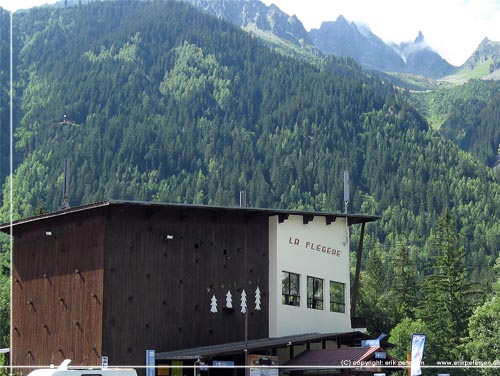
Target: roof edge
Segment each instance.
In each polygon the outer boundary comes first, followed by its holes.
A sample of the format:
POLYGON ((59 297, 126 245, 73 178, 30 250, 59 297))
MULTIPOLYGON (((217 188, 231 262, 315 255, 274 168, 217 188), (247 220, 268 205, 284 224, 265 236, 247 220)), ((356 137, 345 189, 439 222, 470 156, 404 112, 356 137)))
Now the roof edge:
POLYGON ((270 208, 259 208, 231 206, 216 206, 188 204, 125 200, 108 200, 94 203, 77 206, 68 209, 60 210, 17 220, 12 222, 0 224, 0 231, 7 232, 6 229, 11 227, 42 220, 88 210, 109 206, 117 206, 126 205, 143 206, 145 207, 150 206, 193 209, 210 210, 255 212, 266 214, 270 216, 283 214, 288 215, 308 215, 328 217, 334 217, 347 218, 349 225, 362 223, 373 222, 381 218, 381 216, 375 215, 354 214, 346 213, 324 212, 301 210, 274 209, 270 208))
POLYGON ((193 359, 210 356, 228 355, 240 352, 246 349, 253 351, 265 348, 270 348, 287 347, 292 343, 296 345, 300 345, 310 342, 318 342, 324 340, 352 338, 350 337, 368 338, 369 336, 364 333, 357 331, 349 331, 351 332, 329 333, 308 333, 291 335, 279 337, 274 337, 254 339, 246 341, 241 341, 210 345, 186 349, 181 349, 164 352, 159 352, 155 355, 157 359, 166 360, 170 360, 175 359, 180 360, 193 359))
POLYGON ((92 209, 103 207, 111 205, 111 201, 103 201, 90 204, 87 204, 70 208, 46 213, 30 217, 19 219, 11 222, 5 223, 0 223, 0 231, 3 231, 13 226, 21 225, 26 223, 38 221, 43 220, 49 218, 56 217, 92 209))

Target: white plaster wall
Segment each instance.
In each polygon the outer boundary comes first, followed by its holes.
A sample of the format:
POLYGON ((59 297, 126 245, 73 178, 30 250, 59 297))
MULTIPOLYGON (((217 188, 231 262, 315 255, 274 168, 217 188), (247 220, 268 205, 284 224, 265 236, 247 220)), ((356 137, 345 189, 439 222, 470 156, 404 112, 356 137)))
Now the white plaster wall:
POLYGON ((344 332, 351 331, 350 318, 350 291, 348 226, 345 218, 337 218, 335 222, 327 226, 325 217, 317 216, 310 223, 303 225, 303 216, 291 216, 281 224, 275 215, 269 219, 269 240, 270 258, 269 289, 270 307, 269 323, 270 337, 276 337, 297 334, 317 332, 321 333, 344 332), (282 271, 294 272, 300 275, 300 307, 281 304, 281 287, 282 271), (323 279, 323 306, 323 310, 319 310, 307 308, 307 275, 323 279), (341 282, 345 284, 346 305, 344 313, 330 312, 330 281, 341 282))

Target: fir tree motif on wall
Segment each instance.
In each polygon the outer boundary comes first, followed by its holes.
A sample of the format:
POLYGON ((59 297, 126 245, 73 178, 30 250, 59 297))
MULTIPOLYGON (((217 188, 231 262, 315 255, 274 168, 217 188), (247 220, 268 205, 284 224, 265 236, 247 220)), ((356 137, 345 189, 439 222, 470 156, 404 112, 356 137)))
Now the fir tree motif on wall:
MULTIPOLYGON (((240 312, 243 314, 247 313, 248 309, 247 295, 245 290, 243 288, 240 297, 240 312)), ((255 291, 255 297, 254 301, 255 305, 255 310, 258 311, 262 310, 262 293, 258 285, 255 291)), ((233 310, 233 298, 232 294, 230 290, 228 290, 225 295, 225 304, 223 308, 225 310, 233 310)), ((218 312, 218 302, 216 297, 214 293, 211 298, 210 308, 210 312, 214 313, 218 312)))
POLYGON ((245 314, 247 311, 247 299, 245 290, 243 288, 241 295, 241 302, 240 304, 241 310, 240 310, 242 314, 245 314))
POLYGON ((261 292, 258 286, 255 292, 255 310, 261 310, 261 292))
POLYGON ((233 308, 232 303, 232 295, 230 291, 228 290, 227 294, 226 295, 226 308, 231 309, 233 308))
POLYGON ((210 311, 213 313, 217 313, 218 312, 217 305, 217 300, 214 294, 211 299, 211 307, 210 311))

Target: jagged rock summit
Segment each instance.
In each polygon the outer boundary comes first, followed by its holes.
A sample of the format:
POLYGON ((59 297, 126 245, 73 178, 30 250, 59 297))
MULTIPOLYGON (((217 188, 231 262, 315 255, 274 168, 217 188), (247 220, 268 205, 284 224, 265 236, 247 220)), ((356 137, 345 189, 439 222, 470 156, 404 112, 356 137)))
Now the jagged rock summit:
POLYGON ((373 33, 367 26, 357 25, 353 22, 349 23, 343 16, 339 16, 334 22, 323 22, 319 29, 312 29, 309 34, 314 44, 324 53, 351 57, 365 68, 387 72, 408 73, 433 78, 439 78, 452 73, 456 68, 444 60, 439 54, 432 50, 425 40, 421 30, 413 42, 406 42, 395 45, 389 46, 373 33))
MULTIPOLYGON (((296 15, 289 16, 273 4, 267 6, 259 0, 182 0, 209 14, 226 20, 248 31, 253 32, 271 45, 281 47, 282 43, 287 51, 290 47, 300 54, 304 51, 317 56, 322 54, 353 57, 364 69, 393 73, 406 73, 436 79, 452 75, 458 72, 458 68, 450 64, 429 46, 421 30, 413 41, 388 45, 371 31, 368 26, 347 21, 341 14, 335 21, 324 21, 318 29, 313 29, 307 32, 302 23, 296 15)), ((460 71, 475 71, 475 77, 500 79, 500 42, 493 42, 486 37, 464 65, 460 67, 460 71)), ((78 3, 86 3, 90 0, 61 0, 54 6, 65 6, 78 3)))
POLYGON ((397 45, 393 45, 393 47, 405 61, 406 65, 406 72, 417 75, 433 78, 438 78, 443 77, 452 73, 456 70, 456 67, 450 64, 431 48, 426 41, 422 31, 419 31, 418 35, 413 42, 404 42, 397 45))
POLYGON ((184 0, 207 13, 224 19, 234 24, 243 28, 254 28, 274 35, 294 45, 314 54, 319 54, 318 50, 311 41, 308 34, 300 20, 294 15, 290 16, 279 9, 276 5, 272 4, 268 6, 257 0, 184 0))
POLYGON ((309 34, 314 44, 325 54, 333 54, 339 56, 348 56, 353 58, 366 68, 379 70, 400 72, 404 70, 404 62, 393 49, 386 45, 381 39, 371 32, 369 28, 363 25, 359 27, 353 22, 349 23, 341 14, 334 22, 330 21, 323 22, 320 29, 312 29, 309 34))
MULTIPOLYGON (((405 73, 437 79, 452 75, 457 72, 459 68, 450 64, 431 48, 425 39, 423 32, 419 31, 417 37, 412 41, 389 45, 370 31, 369 27, 351 22, 341 15, 334 21, 326 21, 322 23, 319 29, 313 29, 307 32, 302 23, 295 15, 290 16, 282 11, 274 4, 268 6, 258 0, 184 0, 209 14, 225 19, 234 24, 250 31, 255 30, 288 43, 315 55, 326 54, 351 57, 366 69, 392 73, 405 73)), ((489 78, 500 79, 500 42, 492 42, 486 37, 460 70, 486 70, 489 78)))
POLYGON ((478 68, 482 65, 486 65, 486 69, 490 78, 500 79, 500 42, 491 41, 486 36, 476 49, 462 66, 464 69, 473 70, 478 68))
POLYGON ((424 37, 422 31, 419 31, 419 33, 414 42, 415 43, 419 43, 424 42, 424 37))

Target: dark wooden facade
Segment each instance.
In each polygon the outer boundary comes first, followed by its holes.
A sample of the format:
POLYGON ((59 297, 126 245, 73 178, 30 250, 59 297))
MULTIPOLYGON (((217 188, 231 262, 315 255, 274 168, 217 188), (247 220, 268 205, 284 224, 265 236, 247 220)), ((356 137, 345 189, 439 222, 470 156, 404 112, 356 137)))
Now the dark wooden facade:
POLYGON ((244 340, 245 331, 244 318, 239 309, 239 296, 243 288, 247 292, 251 318, 249 322, 249 338, 262 338, 268 336, 268 321, 267 304, 263 303, 261 312, 252 310, 253 292, 258 285, 266 301, 268 285, 268 217, 261 215, 250 215, 235 211, 223 211, 206 209, 170 208, 146 208, 126 206, 112 207, 108 217, 106 235, 104 310, 103 325, 103 349, 116 364, 144 364, 144 349, 154 349, 163 351, 244 340), (229 289, 233 296, 234 310, 223 310, 224 296, 229 289), (218 313, 210 313, 210 301, 214 294, 218 300, 218 313), (121 340, 116 340, 116 333, 123 333, 121 340))
POLYGON ((105 209, 100 208, 94 211, 73 213, 72 215, 52 217, 42 221, 29 222, 14 229, 15 243, 13 258, 13 284, 11 334, 11 353, 13 365, 47 365, 51 363, 58 364, 66 358, 73 358, 79 363, 87 362, 96 363, 102 354, 103 278, 105 231, 105 209), (45 233, 50 230, 51 236, 45 233))
POLYGON ((122 203, 97 205, 88 208, 17 223, 14 228, 15 243, 13 276, 14 280, 12 330, 12 365, 37 365, 58 364, 65 358, 73 358, 73 364, 100 365, 102 355, 108 356, 111 365, 143 365, 146 348, 164 351, 244 340, 245 320, 239 309, 239 295, 244 288, 248 294, 249 312, 249 339, 268 337, 268 316, 266 300, 268 296, 268 214, 262 213, 192 207, 122 203), (262 311, 252 310, 253 293, 258 286, 262 293, 262 311), (234 310, 223 310, 225 294, 229 289, 233 295, 234 310), (219 312, 210 312, 211 295, 217 295, 219 312))

